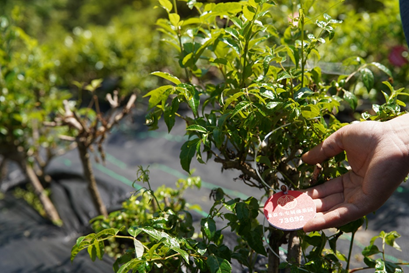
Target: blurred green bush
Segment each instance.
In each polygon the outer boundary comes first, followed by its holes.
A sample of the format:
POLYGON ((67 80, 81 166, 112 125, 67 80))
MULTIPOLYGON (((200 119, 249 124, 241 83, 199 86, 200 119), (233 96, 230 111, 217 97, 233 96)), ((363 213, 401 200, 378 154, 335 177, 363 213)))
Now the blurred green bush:
MULTIPOLYGON (((144 93, 158 85, 158 78, 150 76, 150 72, 158 70, 176 72, 177 66, 172 61, 177 52, 167 44, 159 42, 162 38, 155 29, 156 19, 164 15, 163 9, 155 9, 157 1, 139 0, 100 1, 94 0, 77 1, 71 0, 14 0, 0 0, 0 6, 4 7, 0 12, 0 16, 9 14, 18 7, 20 16, 18 23, 23 30, 36 39, 52 53, 51 57, 56 60, 56 72, 62 79, 61 85, 65 87, 73 87, 73 82, 89 82, 97 77, 105 79, 103 87, 107 92, 119 87, 122 93, 137 92, 144 93)), ((316 17, 326 12, 333 18, 347 21, 349 23, 339 25, 335 33, 337 37, 333 43, 321 45, 321 65, 324 72, 328 73, 328 81, 335 79, 341 74, 349 72, 339 64, 349 59, 348 65, 355 65, 349 58, 357 56, 369 62, 376 61, 388 67, 393 72, 395 84, 400 87, 407 87, 409 70, 406 44, 400 21, 398 1, 390 0, 383 1, 333 0, 326 1, 304 0, 305 5, 311 4, 310 16, 307 20, 315 21, 316 17)), ((282 12, 274 14, 270 21, 277 29, 278 33, 283 34, 289 30, 288 23, 293 16, 297 17, 298 1, 286 0, 277 0, 276 3, 282 12)), ((362 84, 356 86, 354 91, 358 97, 375 101, 383 99, 374 92, 368 92, 362 84)), ((188 8, 180 12, 185 18, 193 15, 188 8)), ((203 0, 199 2, 224 2, 218 1, 203 0)), ((181 3, 180 8, 187 6, 181 3)), ((273 39, 272 43, 280 42, 273 39)))

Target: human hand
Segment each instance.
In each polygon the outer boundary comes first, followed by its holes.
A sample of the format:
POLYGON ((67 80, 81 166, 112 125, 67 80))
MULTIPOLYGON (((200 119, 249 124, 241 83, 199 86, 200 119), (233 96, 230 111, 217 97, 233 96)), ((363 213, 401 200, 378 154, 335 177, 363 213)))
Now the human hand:
POLYGON ((318 186, 308 189, 307 194, 314 199, 317 207, 317 213, 315 218, 306 223, 303 229, 307 232, 332 227, 338 227, 373 212, 385 203, 409 172, 409 113, 386 122, 379 122, 369 121, 347 125, 330 136, 322 143, 303 155, 302 159, 305 163, 312 164, 319 163, 336 155, 345 150, 351 170, 347 173, 318 186))

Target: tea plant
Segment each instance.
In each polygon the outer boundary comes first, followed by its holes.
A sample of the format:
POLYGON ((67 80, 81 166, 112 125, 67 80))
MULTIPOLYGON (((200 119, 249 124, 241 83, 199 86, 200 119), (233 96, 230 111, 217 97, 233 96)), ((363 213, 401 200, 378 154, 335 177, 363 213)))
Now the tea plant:
POLYGON ((121 102, 117 91, 115 91, 113 96, 108 93, 106 97, 111 107, 111 111, 107 113, 103 113, 100 108, 98 97, 96 93, 103 80, 93 80, 90 84, 82 86, 80 83, 78 88, 88 90, 92 95, 92 99, 87 108, 80 108, 80 102, 63 100, 64 110, 57 116, 53 122, 47 123, 48 126, 57 127, 65 127, 70 130, 70 134, 58 136, 62 139, 74 143, 79 152, 79 156, 82 166, 84 177, 88 183, 88 187, 93 201, 98 213, 106 217, 108 216, 106 207, 99 193, 90 158, 90 153, 94 151, 95 145, 102 160, 105 161, 105 155, 103 145, 107 135, 114 126, 118 124, 124 117, 130 113, 136 99, 136 94, 130 96, 126 105, 121 110, 121 102))
MULTIPOLYGON (((17 27, 14 20, 18 17, 18 10, 14 10, 12 18, 0 17, 0 153, 4 160, 12 160, 18 164, 31 183, 35 194, 42 204, 48 218, 55 223, 61 223, 59 215, 44 189, 43 183, 51 182, 44 171, 51 159, 70 148, 59 140, 57 134, 42 124, 56 114, 61 102, 71 96, 58 88, 59 77, 54 73, 55 65, 50 53, 40 46, 36 40, 26 34, 21 28, 17 27)), ((60 130, 61 134, 66 130, 60 130)))
MULTIPOLYGON (((178 76, 159 71, 152 73, 170 83, 148 92, 150 112, 147 116, 147 123, 155 130, 162 115, 167 128, 171 131, 177 118, 186 121, 186 133, 189 138, 181 147, 180 160, 183 169, 190 173, 190 165, 193 158, 203 163, 212 158, 226 169, 236 169, 240 171, 240 180, 247 185, 262 190, 264 194, 261 200, 251 197, 246 200, 229 198, 221 189, 215 189, 212 195, 215 202, 206 218, 201 220, 201 241, 178 237, 162 227, 153 225, 127 229, 131 240, 143 233, 150 237, 135 244, 135 254, 117 260, 121 267, 115 267, 115 272, 126 272, 131 269, 136 272, 155 271, 164 266, 160 261, 175 262, 193 272, 230 272, 232 259, 236 260, 251 272, 255 272, 255 263, 257 255, 268 256, 267 272, 277 272, 281 268, 289 272, 345 272, 349 270, 351 255, 339 253, 335 243, 343 232, 355 234, 362 223, 362 219, 339 228, 338 234, 326 236, 325 232, 306 234, 300 231, 282 231, 260 223, 258 218, 264 198, 270 196, 280 183, 292 189, 304 189, 315 183, 324 183, 330 178, 346 173, 347 159, 343 153, 321 165, 322 172, 313 177, 314 167, 301 163, 300 156, 347 123, 339 121, 338 114, 341 106, 353 112, 358 107, 358 100, 353 91, 358 81, 370 91, 374 86, 374 76, 371 69, 375 68, 391 77, 391 72, 381 63, 365 63, 361 58, 351 58, 349 62, 355 65, 356 72, 325 81, 319 66, 307 66, 308 60, 321 58, 320 46, 334 39, 336 26, 343 23, 326 14, 309 14, 314 1, 303 1, 297 6, 298 14, 288 14, 289 24, 284 31, 275 27, 275 6, 273 1, 258 0, 213 4, 205 4, 192 0, 178 1, 184 2, 199 15, 191 18, 183 18, 177 13, 176 1, 160 0, 160 5, 168 14, 168 19, 158 19, 157 24, 166 42, 177 50, 179 64, 183 70, 183 74, 178 76), (238 236, 238 244, 233 250, 225 246, 222 232, 227 227, 238 236), (277 254, 281 245, 288 245, 288 261, 283 264, 277 254), (178 111, 181 104, 188 105, 189 113, 178 111), (156 248, 163 245, 168 251, 157 252, 156 248), (216 223, 216 218, 222 218, 222 224, 216 223), (326 243, 330 244, 330 249, 324 250, 326 243)), ((360 119, 387 120, 401 114, 401 106, 406 106, 398 97, 406 94, 403 89, 395 90, 389 82, 384 82, 386 104, 372 106, 360 119)), ((92 257, 102 257, 102 240, 117 236, 119 229, 106 229, 79 239, 73 250, 73 257, 82 249, 88 248, 92 257)), ((399 266, 395 265, 379 272, 398 272, 399 266)), ((374 268, 376 264, 368 262, 368 266, 374 268)))

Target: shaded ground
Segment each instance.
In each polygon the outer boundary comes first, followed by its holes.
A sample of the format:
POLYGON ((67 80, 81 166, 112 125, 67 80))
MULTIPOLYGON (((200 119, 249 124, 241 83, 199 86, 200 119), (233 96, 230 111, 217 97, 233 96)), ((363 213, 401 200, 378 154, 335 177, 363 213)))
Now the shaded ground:
MULTIPOLYGON (((96 216, 96 212, 89 200, 85 182, 80 178, 81 166, 75 150, 52 162, 49 172, 55 174, 52 189, 52 197, 64 221, 63 228, 54 227, 42 218, 22 200, 17 200, 8 192, 0 202, 0 273, 49 272, 112 272, 112 262, 108 257, 102 261, 91 262, 84 250, 72 263, 69 261, 71 248, 77 237, 89 231, 87 224, 92 217, 96 216)), ((144 120, 143 113, 139 113, 132 122, 128 121, 110 135, 106 147, 107 159, 105 165, 94 163, 94 168, 102 196, 109 210, 117 209, 122 201, 129 196, 134 190, 131 186, 136 177, 137 166, 149 166, 151 182, 154 188, 163 184, 173 187, 177 179, 187 177, 186 173, 181 169, 179 161, 179 152, 184 139, 184 123, 177 123, 171 134, 167 134, 165 125, 159 131, 149 132, 143 124, 144 120)), ((409 258, 409 229, 405 228, 409 225, 409 186, 406 182, 399 190, 376 214, 368 216, 370 220, 369 229, 358 233, 353 250, 352 267, 364 266, 359 254, 372 238, 382 230, 388 231, 397 230, 403 237, 396 242, 403 248, 402 253, 393 249, 387 249, 389 261, 398 262, 394 257, 407 262, 409 258)), ((234 180, 240 173, 233 171, 221 171, 221 166, 211 161, 205 165, 193 161, 194 175, 202 177, 202 189, 188 191, 185 196, 190 203, 200 205, 205 213, 210 207, 209 195, 212 188, 221 187, 232 197, 246 198, 250 196, 260 196, 260 192, 243 184, 240 180, 234 180)), ((17 172, 13 172, 7 181, 3 181, 1 189, 4 190, 21 179, 17 172)), ((346 253, 349 247, 349 237, 343 236, 339 241, 341 252, 346 253)), ((239 267, 235 266, 235 272, 243 272, 239 267)), ((405 267, 404 271, 409 271, 409 267, 405 267)))

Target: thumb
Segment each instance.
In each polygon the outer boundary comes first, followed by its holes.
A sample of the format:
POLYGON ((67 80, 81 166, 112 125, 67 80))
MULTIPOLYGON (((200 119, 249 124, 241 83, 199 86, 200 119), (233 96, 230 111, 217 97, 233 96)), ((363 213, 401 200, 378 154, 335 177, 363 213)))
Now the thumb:
POLYGON ((337 131, 331 135, 321 143, 309 151, 305 153, 302 157, 303 162, 309 164, 313 164, 320 163, 342 152, 344 149, 342 142, 345 132, 347 125, 337 131))

